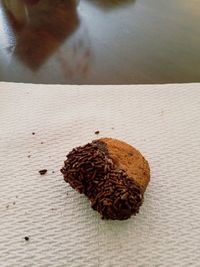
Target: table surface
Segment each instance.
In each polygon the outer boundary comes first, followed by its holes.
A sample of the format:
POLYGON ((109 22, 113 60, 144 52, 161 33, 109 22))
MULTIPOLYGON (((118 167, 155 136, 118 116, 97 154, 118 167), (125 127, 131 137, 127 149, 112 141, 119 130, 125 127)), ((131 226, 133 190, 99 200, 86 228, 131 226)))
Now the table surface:
POLYGON ((0 0, 0 81, 44 83, 79 84, 126 84, 151 83, 200 82, 200 2, 196 0, 103 0, 82 0, 78 2, 74 0, 0 0))

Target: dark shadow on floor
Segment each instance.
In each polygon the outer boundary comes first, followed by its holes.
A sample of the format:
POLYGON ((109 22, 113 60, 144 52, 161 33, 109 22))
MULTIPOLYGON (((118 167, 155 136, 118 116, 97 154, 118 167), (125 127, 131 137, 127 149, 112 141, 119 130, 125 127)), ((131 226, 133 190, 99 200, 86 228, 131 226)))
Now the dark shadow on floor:
POLYGON ((115 8, 119 8, 125 5, 132 4, 136 2, 136 0, 88 0, 90 3, 95 4, 95 5, 100 7, 100 8, 109 10, 115 8))

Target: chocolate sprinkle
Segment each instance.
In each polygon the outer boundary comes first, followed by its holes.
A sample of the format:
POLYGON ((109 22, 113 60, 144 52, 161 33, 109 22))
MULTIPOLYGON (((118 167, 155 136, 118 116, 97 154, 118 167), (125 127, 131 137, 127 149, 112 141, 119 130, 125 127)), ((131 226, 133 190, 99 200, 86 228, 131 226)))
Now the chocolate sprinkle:
POLYGON ((45 175, 47 171, 47 169, 42 169, 44 170, 40 170, 39 172, 41 175, 45 175))
POLYGON ((93 141, 93 142, 81 147, 74 148, 67 156, 67 160, 64 162, 64 166, 61 170, 65 181, 70 184, 72 188, 76 190, 80 193, 84 193, 90 200, 92 208, 100 213, 103 219, 113 219, 123 220, 131 217, 129 216, 137 214, 143 201, 143 196, 139 186, 134 182, 132 178, 128 176, 124 170, 119 170, 109 157, 109 153, 106 146, 103 142, 93 141))

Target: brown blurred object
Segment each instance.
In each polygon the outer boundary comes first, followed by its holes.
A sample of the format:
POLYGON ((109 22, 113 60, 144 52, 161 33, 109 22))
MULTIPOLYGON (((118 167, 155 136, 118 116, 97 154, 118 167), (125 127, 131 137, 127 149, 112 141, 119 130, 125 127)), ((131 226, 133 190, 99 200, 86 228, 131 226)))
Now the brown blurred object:
POLYGON ((16 42, 15 53, 20 59, 25 64, 33 70, 37 70, 60 46, 66 38, 70 36, 77 28, 79 24, 79 21, 76 9, 76 1, 74 0, 33 0, 19 0, 15 1, 11 0, 4 0, 3 4, 12 28, 16 37, 16 42))

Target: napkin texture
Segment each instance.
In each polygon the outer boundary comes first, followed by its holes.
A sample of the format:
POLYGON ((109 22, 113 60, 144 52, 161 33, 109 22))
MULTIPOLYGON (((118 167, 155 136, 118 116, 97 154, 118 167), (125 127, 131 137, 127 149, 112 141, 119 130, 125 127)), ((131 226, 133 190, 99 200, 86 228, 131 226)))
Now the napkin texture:
POLYGON ((115 86, 83 86, 43 85, 0 83, 0 267, 119 267, 143 267, 200 266, 200 260, 200 84, 115 86), (87 199, 73 190, 63 180, 60 170, 66 155, 73 147, 85 144, 96 138, 95 131, 100 130, 99 137, 107 136, 124 140, 139 149, 149 162, 151 169, 151 181, 146 191, 144 203, 138 215, 126 221, 103 221, 97 213, 91 209, 87 199), (43 177, 37 172, 42 169, 48 169, 43 177), (24 240, 25 235, 29 237, 29 241, 24 240))

